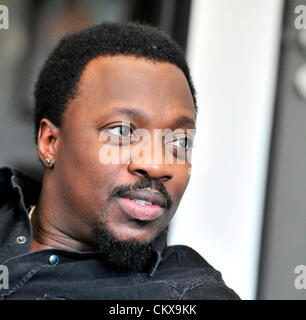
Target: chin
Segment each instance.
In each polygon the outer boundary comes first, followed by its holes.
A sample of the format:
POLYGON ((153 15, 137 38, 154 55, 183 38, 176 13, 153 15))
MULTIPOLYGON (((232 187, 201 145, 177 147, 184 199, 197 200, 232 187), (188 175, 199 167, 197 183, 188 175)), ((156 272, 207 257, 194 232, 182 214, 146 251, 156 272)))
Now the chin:
POLYGON ((161 229, 159 228, 157 229, 155 225, 153 228, 152 222, 142 221, 136 221, 132 227, 130 226, 126 226, 122 228, 114 228, 114 229, 109 227, 108 229, 118 240, 123 241, 136 241, 142 243, 147 243, 153 240, 159 233, 161 229))
POLYGON ((148 232, 141 232, 136 236, 130 232, 121 234, 118 234, 104 225, 98 224, 93 230, 97 246, 102 256, 105 261, 122 269, 134 269, 141 270, 150 258, 152 251, 151 237, 148 237, 148 232))

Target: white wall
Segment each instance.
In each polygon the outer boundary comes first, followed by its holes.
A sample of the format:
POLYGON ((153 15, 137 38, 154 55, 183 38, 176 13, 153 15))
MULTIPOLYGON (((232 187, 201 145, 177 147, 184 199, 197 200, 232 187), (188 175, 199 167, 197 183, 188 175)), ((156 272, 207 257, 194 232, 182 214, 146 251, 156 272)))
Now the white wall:
POLYGON ((226 283, 238 293, 242 299, 254 299, 256 292, 257 268, 261 231, 268 154, 273 108, 283 1, 278 0, 193 0, 187 57, 198 94, 199 111, 197 124, 198 128, 193 157, 193 168, 191 180, 177 213, 172 223, 169 244, 185 244, 194 248, 210 263, 221 272, 226 283))

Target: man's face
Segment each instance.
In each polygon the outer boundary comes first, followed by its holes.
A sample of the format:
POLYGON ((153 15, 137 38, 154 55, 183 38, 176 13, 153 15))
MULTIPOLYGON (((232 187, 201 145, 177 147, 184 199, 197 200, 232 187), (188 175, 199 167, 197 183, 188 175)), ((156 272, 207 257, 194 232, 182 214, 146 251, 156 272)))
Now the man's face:
MULTIPOLYGON (((87 64, 78 85, 78 92, 75 98, 69 102, 63 117, 52 176, 53 182, 56 186, 56 197, 64 206, 63 214, 53 223, 58 223, 61 230, 86 243, 93 243, 93 226, 103 225, 114 237, 121 241, 134 240, 140 243, 147 243, 156 237, 161 231, 165 229, 177 208, 189 181, 190 162, 178 163, 179 154, 187 150, 183 146, 186 138, 191 138, 186 129, 194 129, 195 109, 188 83, 182 71, 173 64, 156 62, 144 59, 127 56, 116 56, 112 57, 98 57, 87 64), (129 151, 149 146, 141 140, 135 141, 129 137, 138 129, 144 129, 152 135, 152 144, 147 154, 152 155, 152 160, 159 153, 161 161, 143 161, 129 158, 129 151), (178 128, 182 129, 180 135, 175 138, 170 149, 162 143, 160 148, 154 148, 154 129, 169 129, 173 131, 178 128), (117 150, 121 157, 119 163, 102 164, 101 151, 104 147, 111 151, 117 150), (116 137, 117 144, 103 138, 108 137, 116 137), (173 156, 173 163, 167 163, 166 158, 173 156), (137 199, 149 201, 140 203, 137 199)), ((143 151, 136 153, 141 156, 143 151)))

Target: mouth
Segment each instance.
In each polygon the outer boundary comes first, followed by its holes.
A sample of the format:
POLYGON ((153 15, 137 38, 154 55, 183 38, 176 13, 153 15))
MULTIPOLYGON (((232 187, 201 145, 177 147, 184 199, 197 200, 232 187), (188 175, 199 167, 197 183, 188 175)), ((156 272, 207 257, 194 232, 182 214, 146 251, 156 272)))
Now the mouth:
POLYGON ((164 197, 160 193, 156 193, 151 190, 146 189, 144 190, 140 190, 128 192, 122 195, 119 199, 119 203, 121 207, 131 218, 136 219, 142 221, 152 221, 157 219, 165 212, 166 208, 166 201, 164 197))

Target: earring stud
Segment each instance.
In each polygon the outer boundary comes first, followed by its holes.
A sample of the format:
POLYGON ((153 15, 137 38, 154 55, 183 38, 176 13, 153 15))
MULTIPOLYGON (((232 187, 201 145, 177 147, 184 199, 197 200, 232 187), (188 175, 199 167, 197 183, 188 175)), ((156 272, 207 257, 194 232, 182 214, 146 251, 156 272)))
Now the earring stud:
POLYGON ((51 160, 47 159, 46 158, 45 163, 48 167, 51 163, 51 160))

